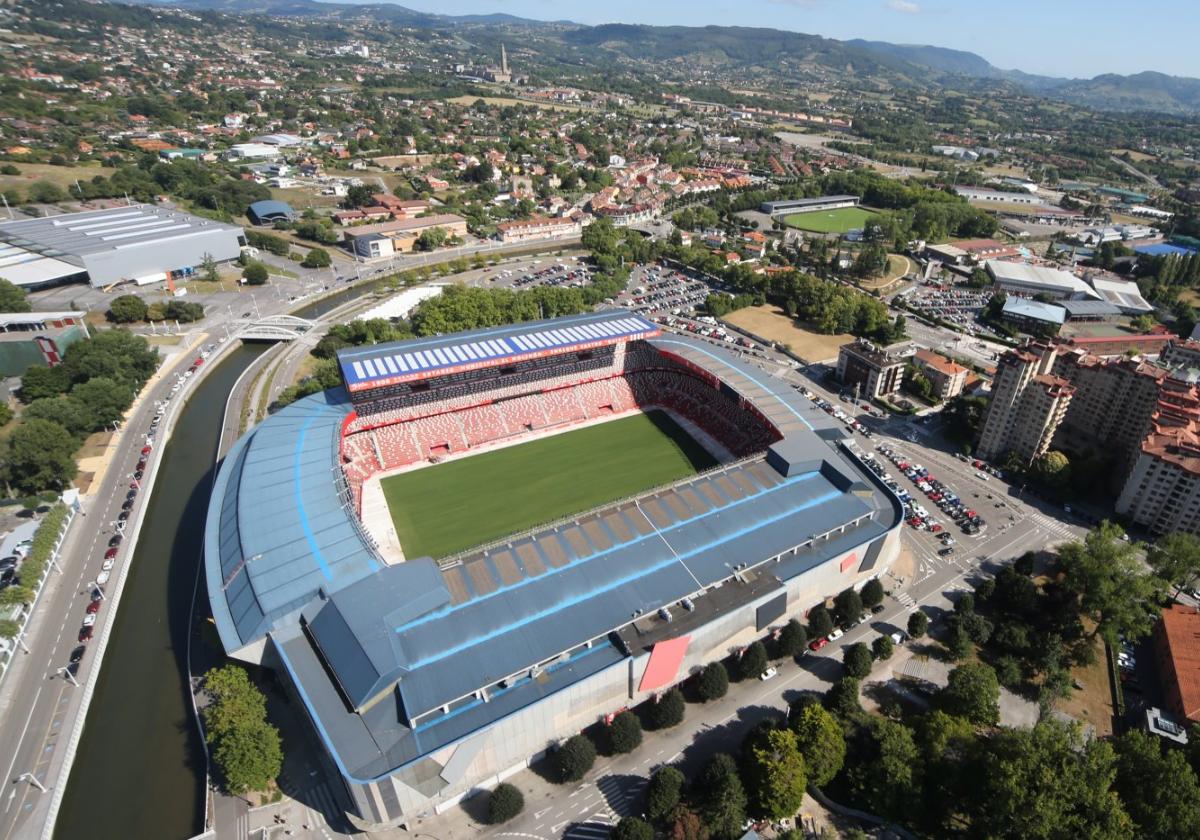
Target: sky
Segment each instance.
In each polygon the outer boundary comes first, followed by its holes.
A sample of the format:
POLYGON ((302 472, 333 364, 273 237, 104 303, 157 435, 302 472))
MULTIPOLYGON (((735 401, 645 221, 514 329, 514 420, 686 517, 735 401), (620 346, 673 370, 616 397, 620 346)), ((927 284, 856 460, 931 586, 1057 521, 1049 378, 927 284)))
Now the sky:
POLYGON ((570 20, 586 24, 639 23, 662 25, 735 25, 784 29, 845 40, 855 38, 910 44, 929 44, 976 52, 997 67, 1047 75, 1088 78, 1103 73, 1134 73, 1146 70, 1200 78, 1200 50, 1196 46, 1200 10, 1194 0, 1142 0, 1137 3, 1088 0, 1008 0, 986 3, 981 0, 701 0, 605 0, 601 3, 578 0, 400 0, 400 4, 416 10, 446 14, 505 13, 541 20, 570 20))

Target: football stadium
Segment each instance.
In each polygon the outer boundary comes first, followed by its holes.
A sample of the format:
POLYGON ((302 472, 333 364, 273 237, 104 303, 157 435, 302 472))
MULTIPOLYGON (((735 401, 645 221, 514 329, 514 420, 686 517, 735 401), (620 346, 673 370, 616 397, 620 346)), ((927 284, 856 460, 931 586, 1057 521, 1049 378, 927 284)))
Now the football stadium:
POLYGON ((229 656, 274 668, 307 716, 338 775, 346 812, 362 829, 402 825, 439 812, 523 769, 568 737, 616 712, 654 698, 707 664, 737 651, 849 586, 859 586, 889 568, 899 551, 900 503, 861 462, 841 428, 790 386, 713 342, 661 332, 655 324, 623 311, 603 312, 343 350, 338 354, 343 386, 299 400, 252 429, 227 452, 214 482, 205 535, 205 575, 215 624, 229 656))

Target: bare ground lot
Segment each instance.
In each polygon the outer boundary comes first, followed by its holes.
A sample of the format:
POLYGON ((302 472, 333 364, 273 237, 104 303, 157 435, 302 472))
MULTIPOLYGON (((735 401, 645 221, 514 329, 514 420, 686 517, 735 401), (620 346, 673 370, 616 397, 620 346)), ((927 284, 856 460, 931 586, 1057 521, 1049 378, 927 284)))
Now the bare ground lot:
POLYGON ((729 323, 769 340, 785 346, 794 353, 810 363, 835 358, 840 347, 855 340, 853 336, 846 334, 824 335, 805 327, 798 321, 791 318, 779 307, 770 304, 742 309, 731 313, 725 318, 729 323))
POLYGON ((0 175, 0 188, 20 187, 23 193, 30 186, 39 181, 50 181, 65 190, 74 184, 76 180, 89 181, 98 175, 107 177, 113 173, 114 169, 96 164, 89 164, 70 167, 31 163, 13 163, 20 171, 21 175, 0 175))

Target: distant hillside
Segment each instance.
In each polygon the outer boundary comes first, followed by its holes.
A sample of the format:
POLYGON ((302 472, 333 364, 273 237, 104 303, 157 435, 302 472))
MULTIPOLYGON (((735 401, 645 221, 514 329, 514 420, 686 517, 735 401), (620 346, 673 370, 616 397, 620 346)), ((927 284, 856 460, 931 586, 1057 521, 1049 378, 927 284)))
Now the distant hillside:
POLYGON ((553 23, 525 19, 502 13, 455 16, 423 13, 390 3, 323 3, 316 0, 132 0, 144 4, 233 13, 255 13, 279 16, 353 18, 367 15, 402 26, 432 28, 460 25, 541 27, 540 36, 559 40, 568 47, 607 50, 631 59, 670 61, 696 56, 706 62, 736 66, 773 66, 880 79, 894 85, 934 86, 955 77, 1005 81, 1022 86, 1030 91, 1099 110, 1200 113, 1200 80, 1147 72, 1126 76, 1107 74, 1091 79, 1062 79, 997 68, 975 53, 939 47, 860 40, 841 41, 808 34, 763 28, 711 26, 699 27, 612 24, 590 27, 559 20, 553 23))

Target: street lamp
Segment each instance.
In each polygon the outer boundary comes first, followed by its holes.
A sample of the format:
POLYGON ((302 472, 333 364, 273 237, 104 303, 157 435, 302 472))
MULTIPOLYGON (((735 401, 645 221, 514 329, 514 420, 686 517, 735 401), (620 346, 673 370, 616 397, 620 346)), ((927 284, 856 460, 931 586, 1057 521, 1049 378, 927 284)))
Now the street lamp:
POLYGON ((18 781, 27 781, 41 792, 47 792, 47 788, 30 772, 25 772, 18 779, 18 781))
POLYGON ((71 684, 76 687, 80 686, 74 675, 68 666, 63 666, 58 669, 71 684))

